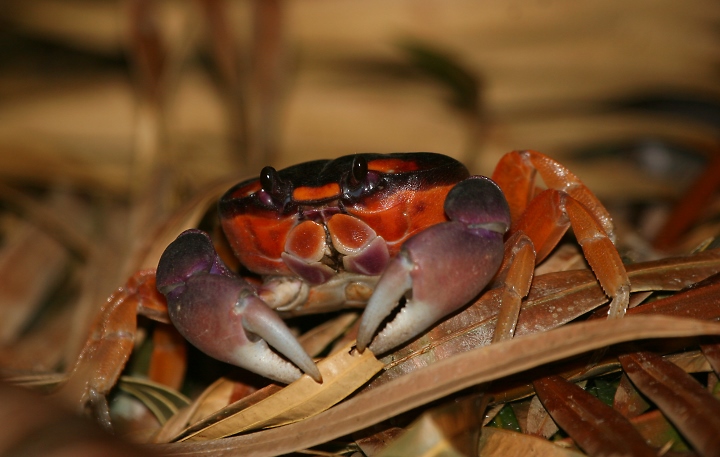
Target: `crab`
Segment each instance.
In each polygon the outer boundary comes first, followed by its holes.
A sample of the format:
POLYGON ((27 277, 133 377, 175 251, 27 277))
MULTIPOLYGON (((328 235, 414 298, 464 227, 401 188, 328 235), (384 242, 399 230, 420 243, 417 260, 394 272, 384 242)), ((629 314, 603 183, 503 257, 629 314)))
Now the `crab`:
MULTIPOLYGON (((409 341, 470 302, 488 287, 503 287, 509 299, 519 301, 526 292, 535 266, 547 256, 570 226, 605 293, 612 299, 609 318, 622 317, 629 303, 629 280, 614 244, 614 230, 608 212, 580 180, 559 163, 536 151, 515 151, 503 156, 491 178, 470 175, 465 166, 449 156, 431 153, 357 154, 329 160, 311 161, 280 170, 265 166, 259 177, 239 183, 223 194, 218 207, 222 229, 239 262, 262 281, 241 276, 223 262, 208 234, 196 229, 184 231, 163 251, 156 272, 139 273, 112 304, 130 307, 122 322, 138 311, 149 313, 162 320, 164 297, 170 321, 189 342, 210 356, 284 383, 291 383, 304 373, 322 383, 320 372, 280 316, 325 311, 346 306, 365 306, 357 336, 357 349, 381 355, 409 341), (536 173, 542 177, 548 189, 540 191, 535 184, 536 173)), ((134 326, 119 327, 106 324, 90 338, 74 372, 83 371, 102 341, 119 340, 130 342, 134 326)), ((114 355, 114 359, 84 392, 94 398, 110 389, 127 357, 114 355)))

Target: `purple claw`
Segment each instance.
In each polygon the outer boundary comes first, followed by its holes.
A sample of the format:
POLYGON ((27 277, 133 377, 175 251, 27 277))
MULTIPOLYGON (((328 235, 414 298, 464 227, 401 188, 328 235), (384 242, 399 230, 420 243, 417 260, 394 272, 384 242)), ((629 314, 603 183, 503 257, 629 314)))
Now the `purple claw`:
POLYGON ((416 336, 442 318, 466 304, 481 292, 499 268, 503 255, 503 236, 510 224, 509 208, 501 191, 493 181, 484 177, 472 177, 463 181, 453 188, 446 198, 445 211, 450 221, 430 227, 407 240, 398 255, 389 262, 363 314, 357 339, 357 349, 362 352, 367 346, 377 355, 386 352, 416 336), (387 324, 373 340, 376 330, 396 307, 404 295, 407 302, 393 320, 387 324))
POLYGON ((245 368, 266 377, 289 384, 301 376, 301 370, 320 383, 322 378, 315 364, 294 337, 281 318, 257 296, 254 287, 228 270, 216 253, 209 237, 204 232, 197 230, 187 230, 171 243, 161 257, 157 271, 157 288, 167 299, 170 319, 183 336, 200 350, 219 360, 245 368), (277 350, 285 359, 269 348, 268 344, 277 350))

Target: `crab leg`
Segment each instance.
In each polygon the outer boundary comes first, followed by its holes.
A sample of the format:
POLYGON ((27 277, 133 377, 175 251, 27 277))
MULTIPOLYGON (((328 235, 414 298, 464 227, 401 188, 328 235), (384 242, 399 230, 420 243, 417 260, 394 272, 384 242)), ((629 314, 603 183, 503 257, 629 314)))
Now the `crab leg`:
POLYGON ((558 190, 566 193, 586 207, 599 223, 612 242, 615 240, 614 228, 611 217, 600 201, 594 195, 575 175, 558 162, 538 152, 531 150, 511 152, 502 157, 495 169, 492 178, 503 191, 510 207, 510 211, 513 224, 517 221, 529 203, 536 196, 535 179, 536 172, 540 174, 548 188, 558 190))
POLYGON ((493 342, 497 342, 512 338, 516 327, 522 300, 529 292, 533 276, 536 256, 533 243, 522 231, 513 233, 505 244, 505 251, 503 263, 493 281, 492 287, 501 289, 500 299, 502 304, 493 336, 493 342))
POLYGON ((357 349, 362 352, 367 346, 377 354, 383 353, 411 339, 445 316, 465 305, 481 291, 495 274, 502 261, 503 253, 503 236, 510 222, 507 204, 498 186, 487 177, 472 177, 461 182, 450 191, 445 202, 445 211, 450 221, 432 226, 408 239, 397 256, 390 260, 363 314, 357 338, 357 349), (398 301, 404 297, 405 304, 391 321, 372 339, 382 323, 398 305, 398 301))
POLYGON ((157 289, 166 296, 171 321, 184 337, 199 349, 216 359, 248 369, 263 376, 289 384, 301 376, 301 370, 320 383, 322 378, 313 361, 302 348, 280 317, 259 298, 253 286, 228 270, 217 254, 208 235, 198 230, 188 230, 180 235, 164 252, 159 263, 157 273, 157 289), (276 349, 281 355, 271 350, 269 345, 276 349))
POLYGON ((169 323, 159 323, 155 325, 153 332, 153 349, 148 374, 149 379, 178 390, 182 387, 182 383, 185 377, 187 353, 187 344, 185 340, 173 326, 169 323))
POLYGON ((613 299, 610 307, 609 318, 623 317, 628 306, 630 287, 628 277, 617 250, 603 228, 586 207, 565 193, 549 189, 536 196, 521 218, 515 224, 514 229, 525 233, 531 238, 537 252, 537 262, 541 261, 558 242, 567 229, 571 226, 589 264, 606 294, 613 299))
POLYGON ((594 194, 573 174, 559 163, 535 150, 509 152, 500 160, 492 177, 504 191, 509 203, 513 224, 510 232, 523 231, 532 239, 537 253, 536 263, 542 261, 556 245, 569 226, 573 228, 587 260, 606 294, 613 299, 608 317, 622 317, 627 309, 629 298, 629 280, 614 243, 614 229, 610 215, 594 194), (536 172, 540 174, 549 189, 538 194, 534 182, 536 172))
POLYGON ((155 288, 155 275, 153 271, 145 270, 137 273, 130 278, 125 286, 118 289, 107 301, 101 310, 94 324, 91 332, 66 383, 59 388, 56 394, 84 407, 89 406, 97 417, 102 425, 111 429, 109 410, 105 396, 116 383, 134 347, 138 313, 156 320, 168 322, 164 301, 155 288))

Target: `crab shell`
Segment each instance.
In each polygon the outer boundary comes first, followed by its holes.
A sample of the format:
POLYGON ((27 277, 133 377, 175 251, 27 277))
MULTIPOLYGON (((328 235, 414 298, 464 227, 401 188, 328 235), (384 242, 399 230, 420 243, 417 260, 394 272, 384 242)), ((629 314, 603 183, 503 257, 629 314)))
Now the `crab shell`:
POLYGON ((362 154, 368 169, 358 172, 357 154, 332 160, 320 160, 303 163, 278 171, 269 180, 253 179, 240 183, 229 190, 219 202, 221 224, 236 256, 247 269, 262 275, 298 275, 311 284, 323 284, 339 271, 347 271, 368 275, 378 275, 383 272, 389 259, 395 256, 406 239, 428 227, 447 220, 443 207, 446 196, 452 187, 469 176, 467 169, 459 162, 444 155, 432 153, 397 153, 393 154, 362 154))

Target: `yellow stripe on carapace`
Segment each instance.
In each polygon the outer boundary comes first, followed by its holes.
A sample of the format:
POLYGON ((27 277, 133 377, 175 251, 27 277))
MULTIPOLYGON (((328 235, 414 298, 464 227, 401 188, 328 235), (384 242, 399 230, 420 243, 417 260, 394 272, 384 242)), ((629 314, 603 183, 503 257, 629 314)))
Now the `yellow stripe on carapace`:
POLYGON ((307 201, 318 200, 335 197, 340 193, 340 187, 338 183, 329 183, 319 187, 309 187, 305 186, 296 188, 293 191, 293 199, 296 201, 307 201))
POLYGON ((419 168, 416 162, 411 160, 395 159, 389 158, 391 159, 376 159, 368 161, 368 170, 377 171, 384 173, 392 173, 414 171, 419 168))

